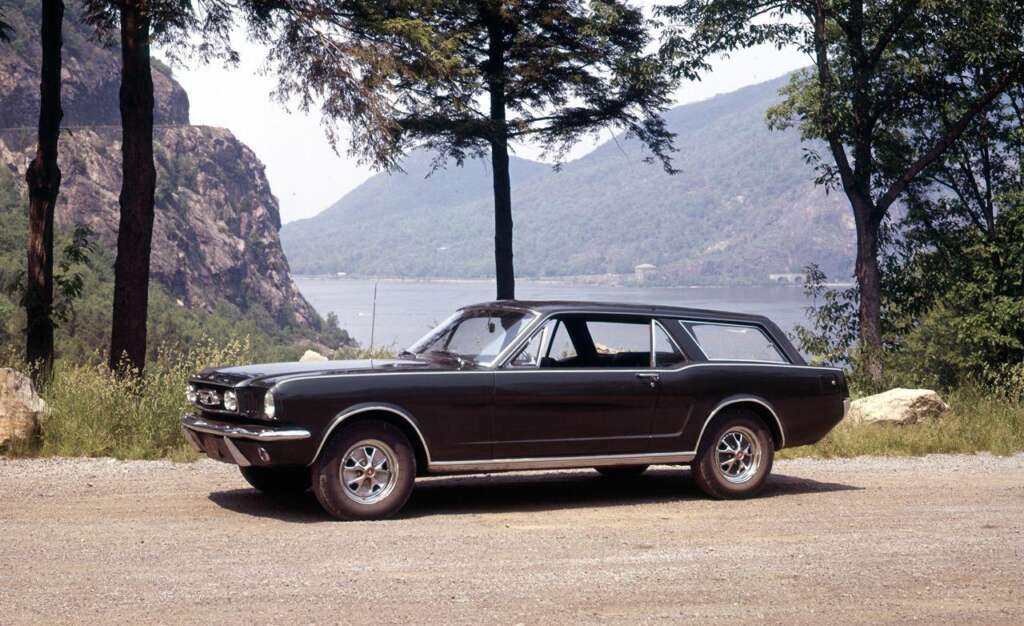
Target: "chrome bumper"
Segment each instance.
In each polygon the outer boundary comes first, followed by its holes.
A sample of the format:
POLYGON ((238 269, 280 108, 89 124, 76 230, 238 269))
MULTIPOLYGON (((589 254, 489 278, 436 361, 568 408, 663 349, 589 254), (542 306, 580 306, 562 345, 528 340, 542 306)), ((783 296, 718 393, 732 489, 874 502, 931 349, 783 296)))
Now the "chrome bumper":
POLYGON ((220 422, 211 422, 197 416, 189 414, 182 417, 181 423, 187 434, 189 430, 234 439, 246 439, 263 442, 301 440, 310 438, 311 434, 309 430, 294 428, 281 428, 232 424, 220 422))

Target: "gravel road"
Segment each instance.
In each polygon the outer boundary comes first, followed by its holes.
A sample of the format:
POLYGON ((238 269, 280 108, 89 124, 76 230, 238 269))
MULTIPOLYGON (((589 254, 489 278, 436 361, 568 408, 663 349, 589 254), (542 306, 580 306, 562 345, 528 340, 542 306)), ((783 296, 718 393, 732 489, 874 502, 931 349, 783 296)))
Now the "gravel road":
POLYGON ((502 623, 816 623, 1024 623, 1024 455, 1002 458, 983 455, 896 459, 800 460, 779 462, 762 498, 739 502, 711 502, 699 494, 685 469, 657 468, 630 482, 612 483, 589 470, 421 480, 401 518, 382 522, 330 522, 310 495, 288 503, 274 502, 249 489, 233 467, 209 461, 187 464, 66 459, 0 461, 0 624, 109 623, 502 623))

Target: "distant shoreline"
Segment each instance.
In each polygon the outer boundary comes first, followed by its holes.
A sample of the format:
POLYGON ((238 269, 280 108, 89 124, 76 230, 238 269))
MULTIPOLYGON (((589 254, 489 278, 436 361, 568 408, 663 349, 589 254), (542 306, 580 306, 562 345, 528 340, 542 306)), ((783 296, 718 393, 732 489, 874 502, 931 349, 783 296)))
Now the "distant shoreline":
MULTIPOLYGON (((677 285, 654 282, 641 282, 634 279, 630 275, 618 274, 571 276, 557 277, 518 277, 517 281, 540 284, 575 286, 596 286, 642 288, 689 289, 731 289, 747 287, 753 288, 803 289, 802 283, 766 281, 762 283, 744 284, 701 284, 677 285)), ((333 281, 376 281, 400 283, 483 284, 494 284, 496 279, 490 278, 424 277, 372 276, 351 274, 292 274, 293 279, 333 281)), ((822 285, 829 288, 846 288, 854 283, 829 282, 822 285)))

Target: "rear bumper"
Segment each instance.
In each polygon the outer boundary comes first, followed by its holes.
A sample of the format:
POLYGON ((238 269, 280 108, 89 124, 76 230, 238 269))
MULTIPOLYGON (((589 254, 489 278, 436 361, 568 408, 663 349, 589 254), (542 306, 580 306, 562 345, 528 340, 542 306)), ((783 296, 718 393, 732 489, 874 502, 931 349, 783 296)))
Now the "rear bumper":
POLYGON ((310 431, 301 428, 254 425, 242 425, 209 420, 190 414, 182 417, 181 422, 183 432, 186 438, 198 452, 217 460, 242 466, 284 464, 305 464, 309 454, 307 450, 312 435, 310 431))

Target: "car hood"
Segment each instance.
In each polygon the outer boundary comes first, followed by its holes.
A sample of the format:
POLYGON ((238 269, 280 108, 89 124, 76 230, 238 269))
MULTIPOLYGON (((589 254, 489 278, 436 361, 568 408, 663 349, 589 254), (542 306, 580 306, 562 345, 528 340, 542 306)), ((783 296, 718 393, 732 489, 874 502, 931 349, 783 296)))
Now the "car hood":
POLYGON ((277 379, 298 375, 327 375, 347 373, 389 373, 405 371, 438 370, 458 370, 457 364, 441 360, 383 359, 368 359, 366 360, 344 360, 264 363, 240 366, 208 368, 195 375, 192 380, 235 385, 241 383, 252 384, 256 383, 273 384, 277 379))

